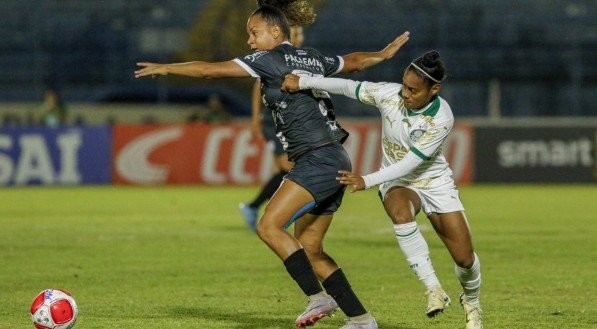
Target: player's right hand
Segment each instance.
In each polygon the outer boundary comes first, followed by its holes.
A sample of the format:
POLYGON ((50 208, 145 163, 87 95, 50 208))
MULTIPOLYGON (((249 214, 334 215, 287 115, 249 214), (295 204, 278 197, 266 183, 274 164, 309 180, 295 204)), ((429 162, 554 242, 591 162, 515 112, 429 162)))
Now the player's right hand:
POLYGON ((406 31, 389 44, 381 51, 384 55, 384 59, 389 59, 393 57, 402 46, 409 40, 410 32, 406 31))
POLYGON ((142 68, 134 72, 135 73, 135 77, 138 78, 151 75, 152 77, 156 75, 168 75, 167 64, 161 64, 145 62, 140 62, 136 64, 138 65, 137 66, 143 67, 142 68))
POLYGON ((292 74, 287 74, 284 81, 283 81, 281 89, 285 91, 292 92, 296 92, 300 90, 299 87, 299 82, 300 78, 298 75, 292 74))
POLYGON ((336 178, 342 185, 347 185, 352 193, 362 190, 364 190, 366 186, 363 177, 358 174, 343 170, 337 171, 340 175, 336 178))

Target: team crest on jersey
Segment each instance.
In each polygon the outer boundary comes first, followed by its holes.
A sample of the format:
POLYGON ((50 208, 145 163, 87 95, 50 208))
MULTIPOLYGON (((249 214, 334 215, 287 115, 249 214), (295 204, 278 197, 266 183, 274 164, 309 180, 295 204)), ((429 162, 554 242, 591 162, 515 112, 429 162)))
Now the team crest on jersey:
POLYGON ((422 136, 425 134, 425 130, 416 129, 416 130, 411 131, 409 135, 411 141, 413 142, 417 142, 421 136, 422 136))
POLYGON ((256 51, 256 52, 249 55, 247 55, 244 57, 245 59, 250 61, 253 62, 260 57, 269 52, 267 51, 256 51))

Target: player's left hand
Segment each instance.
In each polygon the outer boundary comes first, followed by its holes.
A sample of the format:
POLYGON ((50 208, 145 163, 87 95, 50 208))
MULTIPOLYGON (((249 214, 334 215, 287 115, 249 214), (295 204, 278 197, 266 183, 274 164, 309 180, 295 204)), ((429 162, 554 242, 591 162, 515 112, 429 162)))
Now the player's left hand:
POLYGON ((365 182, 362 176, 348 171, 341 170, 337 172, 341 175, 336 178, 341 184, 349 186, 351 193, 365 189, 365 182))
POLYGON ((298 75, 292 74, 287 74, 284 81, 283 82, 281 89, 285 91, 291 92, 295 92, 299 91, 299 82, 300 78, 298 75))
POLYGON ((389 59, 393 57, 404 44, 409 40, 410 32, 406 31, 389 44, 381 51, 384 56, 385 59, 389 59))

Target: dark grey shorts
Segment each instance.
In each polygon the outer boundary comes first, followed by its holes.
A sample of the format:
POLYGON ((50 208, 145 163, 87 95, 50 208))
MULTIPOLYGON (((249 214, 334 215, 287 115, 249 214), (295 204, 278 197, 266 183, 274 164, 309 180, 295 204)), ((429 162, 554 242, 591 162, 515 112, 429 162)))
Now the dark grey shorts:
POLYGON ((339 143, 332 143, 307 152, 299 157, 291 171, 284 178, 299 184, 313 195, 316 205, 309 213, 316 215, 332 214, 340 207, 344 193, 345 186, 339 183, 336 179, 338 175, 338 170, 352 171, 350 159, 344 148, 339 143))

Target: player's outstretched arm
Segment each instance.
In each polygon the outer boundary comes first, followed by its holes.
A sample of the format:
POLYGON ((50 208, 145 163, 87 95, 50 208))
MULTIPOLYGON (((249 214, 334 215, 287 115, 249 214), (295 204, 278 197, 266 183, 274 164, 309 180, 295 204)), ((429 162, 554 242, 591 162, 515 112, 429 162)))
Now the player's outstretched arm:
POLYGON ((341 72, 345 73, 363 70, 380 63, 385 60, 392 58, 396 53, 409 39, 410 32, 407 31, 399 36, 382 50, 377 52, 357 52, 342 56, 344 60, 344 66, 341 72))
POLYGON ((336 94, 343 95, 351 98, 356 99, 356 90, 360 82, 347 79, 337 78, 313 77, 303 77, 293 74, 286 75, 282 85, 282 90, 293 92, 300 90, 311 89, 321 90, 336 94))
POLYGON ((367 175, 363 176, 347 171, 339 171, 340 175, 336 178, 341 184, 349 186, 352 192, 360 191, 404 176, 410 173, 423 163, 423 159, 414 152, 410 150, 403 158, 403 159, 389 166, 367 175))
POLYGON ((194 61, 194 62, 163 64, 145 62, 140 62, 136 64, 141 68, 134 72, 136 78, 147 76, 166 75, 170 74, 202 78, 219 78, 242 77, 250 77, 249 73, 239 65, 233 61, 219 62, 214 63, 199 61, 194 61))

